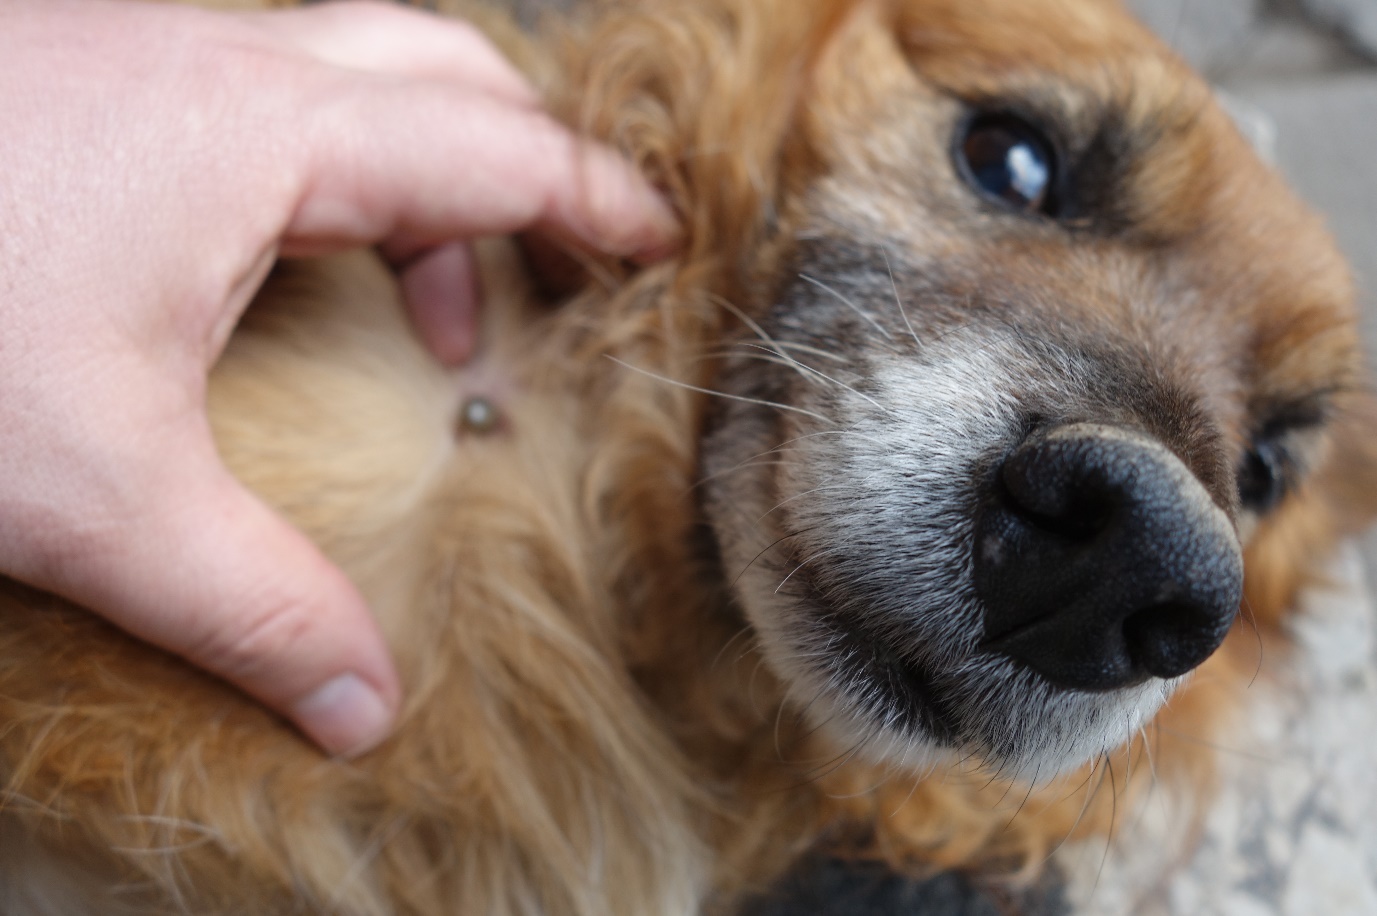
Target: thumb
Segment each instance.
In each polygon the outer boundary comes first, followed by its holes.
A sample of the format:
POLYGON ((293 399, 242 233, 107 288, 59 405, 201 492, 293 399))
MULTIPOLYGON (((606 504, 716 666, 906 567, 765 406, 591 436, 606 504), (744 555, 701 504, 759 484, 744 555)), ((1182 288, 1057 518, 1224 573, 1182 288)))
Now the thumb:
POLYGON ((317 548, 231 477, 208 444, 201 460, 179 459, 176 468, 162 468, 155 499, 148 499, 126 523, 89 532, 58 582, 42 584, 94 609, 128 632, 175 653, 229 681, 295 722, 310 738, 332 754, 355 755, 372 748, 387 736, 399 703, 400 691, 395 670, 377 625, 359 592, 317 548))

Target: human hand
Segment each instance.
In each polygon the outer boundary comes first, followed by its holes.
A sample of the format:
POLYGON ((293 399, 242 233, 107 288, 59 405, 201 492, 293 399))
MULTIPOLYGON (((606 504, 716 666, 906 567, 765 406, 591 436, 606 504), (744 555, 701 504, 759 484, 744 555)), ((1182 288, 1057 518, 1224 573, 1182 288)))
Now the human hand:
POLYGON ((400 700, 397 674, 363 598, 323 554, 229 476, 215 451, 205 412, 206 377, 234 326, 276 258, 375 244, 399 266, 414 322, 440 359, 459 362, 472 346, 476 297, 464 238, 532 229, 633 258, 672 247, 677 233, 666 206, 621 160, 603 147, 582 143, 541 113, 535 92, 472 28, 381 4, 336 4, 278 13, 228 14, 106 0, 31 0, 0 4, 0 293, 0 572, 91 607, 128 632, 189 658, 283 713, 331 753, 360 753, 386 737, 400 700))

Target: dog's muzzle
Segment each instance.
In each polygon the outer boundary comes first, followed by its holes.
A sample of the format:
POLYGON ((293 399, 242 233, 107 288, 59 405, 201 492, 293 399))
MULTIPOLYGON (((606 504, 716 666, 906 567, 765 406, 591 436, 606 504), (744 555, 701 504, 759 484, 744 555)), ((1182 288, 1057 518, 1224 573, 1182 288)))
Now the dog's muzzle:
POLYGON ((975 528, 974 583, 984 605, 985 648, 1017 659, 1057 687, 1095 692, 1126 687, 1153 677, 1166 679, 1183 675, 1204 661, 1222 643, 1240 604, 1243 574, 1241 552, 1231 521, 1187 467, 1163 445, 1140 432, 1082 422, 1033 433, 1000 467, 975 528))

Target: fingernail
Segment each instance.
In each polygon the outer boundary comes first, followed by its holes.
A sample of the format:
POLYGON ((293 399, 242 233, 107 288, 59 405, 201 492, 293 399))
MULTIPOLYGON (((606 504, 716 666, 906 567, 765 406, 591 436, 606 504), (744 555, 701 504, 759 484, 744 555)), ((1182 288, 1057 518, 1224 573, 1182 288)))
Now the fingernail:
POLYGON ((683 226, 676 213, 661 194, 651 190, 648 203, 657 240, 649 246, 643 246, 634 256, 636 260, 644 262, 665 257, 677 250, 682 245, 684 238, 683 226))
POLYGON ((347 757, 358 756, 379 745, 389 734, 393 718, 391 710, 378 693, 357 675, 346 673, 329 680, 292 706, 292 717, 310 738, 330 753, 347 757))

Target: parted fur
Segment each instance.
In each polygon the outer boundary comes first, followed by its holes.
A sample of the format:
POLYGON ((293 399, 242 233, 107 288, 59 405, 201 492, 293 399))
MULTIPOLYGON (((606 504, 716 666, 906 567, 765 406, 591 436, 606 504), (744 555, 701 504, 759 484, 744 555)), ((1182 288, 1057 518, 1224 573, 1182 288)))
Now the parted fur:
MULTIPOLYGON (((1030 873, 1065 839, 1105 833, 1152 781, 1182 797, 1182 818, 1212 776, 1210 740, 1256 667, 1259 636, 1272 643, 1284 614, 1334 542, 1368 520, 1377 478, 1347 275, 1318 223, 1256 162, 1192 75, 1114 5, 1093 0, 885 0, 646 0, 601 4, 531 40, 474 9, 545 88, 561 118, 624 149, 664 188, 684 217, 688 244, 671 262, 632 273, 617 263, 591 262, 584 288, 552 311, 529 285, 515 247, 496 241, 481 252, 488 300, 481 354, 458 373, 439 370, 409 334, 389 272, 370 254, 282 265, 246 317, 212 379, 210 405, 218 443, 230 468, 318 542, 366 592, 406 677, 406 707, 394 739, 357 762, 325 759, 289 727, 224 685, 57 600, 9 582, 0 593, 0 907, 6 913, 666 914, 726 910, 812 848, 885 859, 899 869, 967 868, 1030 873), (1000 99, 1017 86, 1061 97, 1073 120, 1094 104, 1153 124, 1149 150, 1100 217, 1113 227, 1076 243, 1170 278, 1179 293, 1214 310, 1215 324, 1169 312, 1166 335, 1228 355, 1232 395, 1215 392, 1225 438, 1241 451, 1251 403, 1338 383, 1326 460, 1253 534, 1247 550, 1247 619, 1147 730, 1075 773, 1028 788, 972 761, 919 770, 859 752, 818 725, 769 664, 731 596, 732 577, 699 513, 699 449, 727 343, 745 335, 792 278, 802 246, 824 234, 891 249, 901 268, 939 241, 954 264, 969 252, 922 223, 953 183, 944 160, 911 156, 944 121, 926 118, 951 100, 1000 99), (498 407, 496 429, 465 427, 460 406, 478 396, 498 407), (1249 328, 1247 340, 1184 340, 1227 325, 1249 328)), ((1054 304, 1098 283, 1097 263, 1050 244, 1051 267, 1020 269, 1031 302, 1054 304)), ((1011 240, 981 222, 977 245, 1034 261, 1040 242, 1011 240)))

